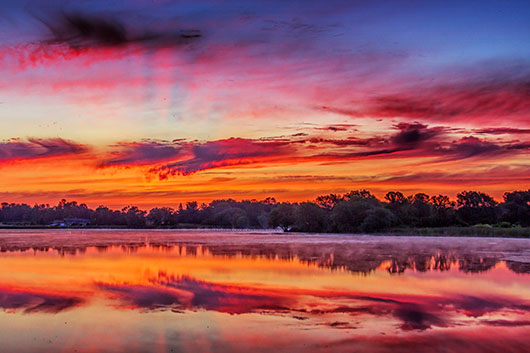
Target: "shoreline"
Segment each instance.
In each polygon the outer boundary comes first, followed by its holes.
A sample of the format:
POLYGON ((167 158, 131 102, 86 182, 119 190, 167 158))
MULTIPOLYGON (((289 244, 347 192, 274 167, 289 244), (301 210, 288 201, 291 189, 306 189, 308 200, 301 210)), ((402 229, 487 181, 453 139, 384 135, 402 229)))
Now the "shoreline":
POLYGON ((32 225, 0 225, 0 230, 119 230, 128 231, 155 230, 178 231, 190 231, 235 232, 253 232, 257 231, 284 234, 320 234, 324 235, 328 234, 353 235, 357 236, 361 235, 376 236, 413 236, 436 237, 459 237, 463 238, 470 237, 513 238, 530 238, 530 227, 513 227, 509 228, 478 226, 458 227, 445 227, 405 228, 392 228, 382 232, 335 233, 317 232, 319 233, 291 231, 286 231, 270 228, 226 228, 202 226, 198 227, 148 227, 134 228, 118 226, 86 227, 59 227, 32 225))

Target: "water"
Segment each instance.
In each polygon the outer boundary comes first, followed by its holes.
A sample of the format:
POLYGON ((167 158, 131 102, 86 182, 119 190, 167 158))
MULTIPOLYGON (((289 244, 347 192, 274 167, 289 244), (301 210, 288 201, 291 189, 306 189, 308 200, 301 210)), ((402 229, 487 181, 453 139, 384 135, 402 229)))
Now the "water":
POLYGON ((268 233, 264 232, 57 230, 0 231, 0 352, 361 352, 530 352, 530 239, 383 237, 268 233))

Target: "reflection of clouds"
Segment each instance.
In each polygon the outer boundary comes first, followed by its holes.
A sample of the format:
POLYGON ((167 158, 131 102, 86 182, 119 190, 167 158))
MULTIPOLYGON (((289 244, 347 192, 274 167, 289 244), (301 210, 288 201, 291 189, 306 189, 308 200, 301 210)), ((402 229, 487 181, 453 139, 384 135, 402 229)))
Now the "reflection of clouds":
POLYGON ((454 327, 462 324, 460 320, 464 317, 475 319, 498 312, 508 316, 513 315, 514 320, 496 321, 475 321, 490 326, 522 326, 526 321, 516 320, 519 315, 530 314, 530 304, 519 298, 505 296, 491 297, 467 296, 463 295, 433 296, 398 294, 371 294, 340 292, 320 290, 292 290, 277 288, 260 289, 240 285, 222 284, 203 281, 187 276, 178 277, 161 274, 155 279, 151 279, 151 285, 117 284, 97 283, 100 289, 110 294, 111 298, 120 300, 125 307, 151 310, 160 309, 170 309, 177 312, 181 310, 206 310, 232 314, 261 313, 269 315, 287 315, 299 320, 306 321, 327 319, 325 325, 338 328, 351 328, 357 326, 343 320, 345 318, 350 320, 355 317, 372 318, 392 318, 399 322, 398 327, 404 331, 421 331, 436 327, 454 327), (335 320, 338 314, 342 320, 335 320))
POLYGON ((51 313, 53 314, 79 306, 83 301, 81 298, 70 296, 40 292, 36 292, 21 290, 15 290, 0 288, 0 308, 4 310, 23 310, 24 313, 51 313))
POLYGON ((466 295, 468 296, 460 296, 453 301, 446 304, 451 304, 459 311, 470 317, 479 317, 491 313, 503 310, 521 311, 530 313, 530 303, 520 299, 505 297, 484 297, 472 296, 466 295))
POLYGON ((163 276, 149 286, 143 285, 113 284, 98 283, 99 288, 110 293, 126 303, 138 308, 147 309, 167 308, 196 310, 201 309, 233 314, 240 314, 263 310, 277 311, 282 310, 289 310, 287 306, 291 301, 289 297, 272 291, 268 292, 240 286, 232 286, 201 281, 187 276, 175 277, 167 277, 163 276))
POLYGON ((136 285, 119 285, 99 283, 98 286, 100 289, 111 293, 113 298, 119 299, 133 306, 138 308, 153 309, 170 307, 179 305, 186 301, 185 296, 178 292, 167 288, 150 286, 136 285))
POLYGON ((412 330, 424 330, 432 327, 433 326, 446 327, 447 325, 441 317, 437 315, 430 313, 426 311, 420 306, 416 304, 401 304, 393 313, 394 317, 402 321, 401 329, 405 331, 412 330))
POLYGON ((358 336, 333 342, 318 347, 312 352, 361 352, 384 353, 388 352, 397 353, 422 352, 445 352, 488 353, 508 352, 513 353, 526 353, 530 351, 530 341, 524 332, 509 329, 500 331, 500 327, 491 327, 476 331, 468 331, 460 329, 439 331, 433 330, 424 332, 420 335, 416 334, 402 335, 388 335, 358 336))

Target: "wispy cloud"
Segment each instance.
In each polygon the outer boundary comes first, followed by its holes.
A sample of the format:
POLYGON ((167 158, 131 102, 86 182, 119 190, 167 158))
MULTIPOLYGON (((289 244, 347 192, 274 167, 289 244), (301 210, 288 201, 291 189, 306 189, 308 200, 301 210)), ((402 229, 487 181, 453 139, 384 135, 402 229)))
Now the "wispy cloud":
POLYGON ((78 12, 68 13, 62 12, 48 18, 38 18, 49 30, 51 36, 41 42, 51 45, 63 44, 73 49, 81 49, 105 47, 121 47, 129 45, 137 45, 149 48, 181 47, 199 39, 202 37, 201 31, 196 29, 168 29, 164 31, 159 29, 142 29, 137 26, 130 28, 133 23, 127 24, 115 15, 90 14, 78 12))
POLYGON ((86 152, 90 149, 82 144, 59 138, 29 138, 25 140, 16 138, 0 142, 0 162, 5 161, 25 160, 49 157, 61 156, 78 155, 86 152))

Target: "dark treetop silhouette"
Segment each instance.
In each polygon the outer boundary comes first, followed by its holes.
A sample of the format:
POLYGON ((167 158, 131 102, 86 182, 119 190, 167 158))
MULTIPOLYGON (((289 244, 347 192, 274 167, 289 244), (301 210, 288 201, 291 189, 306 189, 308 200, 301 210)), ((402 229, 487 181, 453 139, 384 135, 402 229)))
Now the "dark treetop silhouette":
POLYGON ((343 195, 333 194, 320 196, 311 202, 292 203, 278 202, 272 197, 261 201, 252 200, 236 201, 231 199, 211 201, 208 205, 189 202, 174 209, 167 207, 156 207, 147 212, 135 206, 127 206, 120 210, 112 210, 102 205, 92 210, 84 204, 62 200, 56 206, 3 203, 0 212, 0 223, 5 226, 110 226, 135 228, 156 227, 184 227, 255 228, 280 227, 285 231, 353 233, 358 232, 380 232, 398 229, 480 226, 487 228, 493 226, 504 229, 526 227, 530 226, 530 190, 508 192, 504 194, 504 200, 499 203, 485 193, 474 191, 464 191, 458 194, 456 201, 452 201, 445 195, 432 196, 422 193, 406 196, 400 192, 388 192, 383 200, 379 200, 367 190, 356 190, 343 195))

